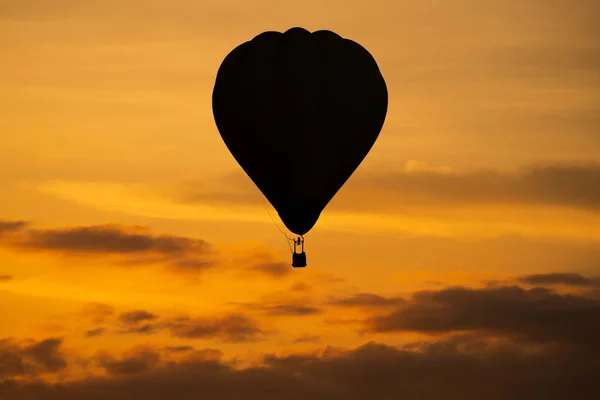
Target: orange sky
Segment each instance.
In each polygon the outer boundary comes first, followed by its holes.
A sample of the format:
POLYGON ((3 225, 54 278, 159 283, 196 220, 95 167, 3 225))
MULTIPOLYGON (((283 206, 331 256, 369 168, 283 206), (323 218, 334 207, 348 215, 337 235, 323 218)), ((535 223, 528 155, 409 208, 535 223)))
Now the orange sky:
MULTIPOLYGON (((361 357, 359 346, 372 342, 401 348, 418 340, 433 346, 460 332, 489 343, 510 338, 510 346, 545 346, 544 325, 519 324, 504 307, 479 314, 464 305, 509 297, 533 318, 548 294, 572 304, 567 291, 599 313, 600 267, 600 31, 594 17, 600 10, 597 1, 437 0, 306 1, 178 0, 0 0, 0 337, 0 394, 20 398, 26 394, 3 384, 13 380, 74 380, 83 385, 87 375, 106 375, 128 390, 127 361, 141 366, 131 374, 161 374, 168 360, 176 360, 182 374, 195 362, 216 356, 201 349, 221 350, 223 361, 258 362, 264 354, 289 355, 322 350, 329 346, 343 348, 342 357, 361 357), (267 213, 276 215, 231 156, 217 132, 211 110, 212 87, 219 64, 232 48, 266 30, 285 30, 293 26, 332 30, 362 44, 375 56, 389 88, 389 111, 381 136, 361 166, 326 209, 307 238, 308 269, 292 271, 286 241, 267 213), (513 330, 481 321, 495 314, 516 325, 513 330), (462 316, 455 319, 433 312, 438 303, 462 316), (546 288, 544 294, 526 291, 533 286, 546 288), (497 287, 519 288, 525 292, 504 292, 497 287), (12 368, 15 357, 21 360, 22 368, 12 368), (451 292, 459 284, 468 294, 451 292)), ((439 376, 440 388, 426 392, 393 389, 432 398, 487 398, 477 389, 441 394, 446 377, 439 376)), ((327 398, 363 390, 340 382, 341 391, 313 388, 327 398)), ((65 398, 85 398, 83 387, 74 386, 65 398)), ((523 348, 492 347, 501 356, 523 348)), ((274 374, 284 367, 266 362, 274 374)), ((436 377, 437 366, 421 374, 436 377)), ((586 383, 584 371, 573 380, 586 383)), ((212 393, 198 386, 197 394, 212 393)))

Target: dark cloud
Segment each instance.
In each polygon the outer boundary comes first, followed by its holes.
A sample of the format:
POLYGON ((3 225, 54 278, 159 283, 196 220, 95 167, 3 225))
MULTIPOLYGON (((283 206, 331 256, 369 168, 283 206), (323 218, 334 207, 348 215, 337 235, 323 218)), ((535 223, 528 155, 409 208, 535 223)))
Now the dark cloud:
POLYGON ((187 352, 195 350, 196 349, 192 346, 169 346, 165 347, 165 349, 167 352, 174 353, 178 353, 187 352))
POLYGON ((538 342, 555 342, 600 349, 599 343, 597 339, 600 335, 600 300, 579 295, 559 294, 545 288, 538 287, 527 290, 517 286, 502 286, 473 289, 460 287, 434 291, 423 291, 413 294, 411 301, 384 315, 375 316, 367 320, 367 330, 373 332, 415 331, 432 334, 437 334, 462 331, 476 331, 489 334, 520 338, 538 342))
POLYGON ((316 343, 321 342, 321 337, 317 335, 315 335, 305 334, 294 339, 293 343, 316 343))
POLYGON ((268 251, 260 250, 251 250, 234 261, 234 270, 236 275, 241 279, 253 279, 257 278, 261 279, 265 278, 279 280, 284 279, 292 274, 291 258, 289 262, 275 261, 272 256, 268 251))
MULTIPOLYGON (((90 257, 105 256, 119 257, 119 263, 125 265, 141 265, 159 263, 179 272, 201 272, 215 265, 215 252, 212 246, 203 240, 194 238, 163 234, 154 234, 149 229, 138 226, 126 226, 114 224, 59 228, 55 229, 35 229, 23 230, 17 235, 11 235, 3 244, 14 248, 90 257)), ((14 226, 18 223, 4 224, 9 227, 14 226)))
POLYGON ((308 316, 320 314, 324 311, 322 309, 312 306, 308 305, 290 304, 278 304, 276 305, 269 305, 259 306, 260 309, 264 311, 267 315, 276 316, 308 316))
POLYGON ((275 278, 279 278, 287 276, 291 273, 292 270, 291 263, 279 262, 267 262, 265 263, 256 264, 250 267, 247 272, 251 272, 272 277, 275 278))
MULTIPOLYGON (((580 383, 582 387, 576 387, 570 395, 581 399, 577 395, 600 392, 591 379, 594 363, 589 356, 582 359, 577 371, 567 371, 569 363, 576 361, 576 356, 550 350, 528 354, 524 348, 513 344, 492 345, 473 337, 466 336, 435 342, 413 344, 400 348, 374 343, 366 344, 353 351, 333 351, 332 357, 301 356, 273 357, 267 360, 271 367, 301 376, 305 382, 320 376, 340 389, 346 389, 350 398, 388 398, 503 399, 560 398, 573 389, 572 383, 580 383), (554 360, 558 364, 543 366, 549 360, 554 360), (556 377, 561 377, 560 382, 550 382, 556 377)), ((332 398, 343 398, 343 393, 336 393, 332 398)))
POLYGON ((375 294, 367 293, 359 293, 350 297, 339 299, 330 300, 330 304, 338 306, 351 307, 376 308, 386 307, 404 304, 406 300, 400 297, 387 298, 375 294))
POLYGON ((33 341, 17 342, 11 339, 0 339, 0 382, 2 377, 6 378, 13 376, 34 376, 40 373, 55 372, 65 369, 67 364, 61 349, 62 339, 58 338, 49 338, 37 342, 33 341))
POLYGON ((100 354, 96 358, 101 367, 105 369, 110 375, 128 375, 141 373, 159 365, 161 357, 159 353, 151 350, 141 350, 120 359, 117 359, 110 355, 105 353, 100 354))
POLYGON ((31 345, 25 348, 25 353, 31 357, 32 359, 46 370, 54 372, 64 368, 68 365, 67 364, 61 353, 60 348, 63 339, 57 338, 49 338, 31 345))
MULTIPOLYGON (((153 334, 166 330, 173 336, 180 338, 221 340, 227 342, 249 342, 258 340, 260 335, 264 333, 259 327, 259 322, 241 314, 228 314, 221 317, 198 317, 194 318, 184 317, 166 319, 148 311, 142 309, 121 313, 118 318, 119 327, 114 332, 121 334, 138 334, 142 335, 153 334)), ((88 337, 104 333, 104 328, 88 331, 88 337)), ((301 313, 304 310, 296 310, 301 313)))
POLYGON ((127 312, 120 314, 119 319, 121 323, 128 324, 137 324, 141 322, 148 321, 157 320, 158 316, 154 314, 144 310, 136 310, 134 311, 127 312))
POLYGON ((0 220, 0 236, 4 235, 2 234, 18 231, 24 228, 28 223, 29 222, 23 221, 6 221, 0 220))
POLYGON ((194 349, 190 352, 186 352, 186 358, 183 360, 196 361, 219 361, 223 359, 223 353, 221 350, 213 348, 204 348, 199 350, 194 349))
POLYGON ((130 325, 118 331, 119 333, 130 334, 151 334, 155 333, 160 330, 160 326, 153 324, 138 324, 134 325, 130 325))
POLYGON ((119 321, 121 324, 121 329, 117 332, 128 334, 150 334, 154 333, 160 329, 160 325, 152 322, 158 320, 158 316, 145 310, 133 310, 135 311, 126 312, 119 315, 119 321))
MULTIPOLYGON (((579 208, 596 212, 600 210, 600 164, 590 165, 560 165, 538 166, 525 168, 518 173, 502 173, 490 171, 463 173, 413 172, 389 172, 384 175, 364 174, 348 184, 348 191, 367 191, 378 195, 370 197, 373 201, 367 199, 365 204, 362 196, 359 201, 366 207, 373 207, 375 199, 380 207, 392 206, 397 207, 397 202, 441 205, 446 204, 500 203, 541 204, 579 208)), ((360 206, 352 201, 355 196, 346 196, 336 201, 336 206, 346 207, 360 206)))
MULTIPOLYGON (((1 244, 12 248, 57 253, 62 255, 94 258, 103 256, 110 257, 113 265, 134 266, 144 266, 150 264, 163 265, 167 270, 182 274, 198 274, 216 266, 220 257, 213 246, 201 239, 180 236, 152 233, 149 229, 138 226, 128 226, 113 224, 49 229, 34 229, 24 230, 17 235, 12 235, 6 240, 2 240, 1 244)), ((259 277, 282 278, 291 274, 291 263, 272 261, 269 254, 259 254, 265 261, 259 262, 250 254, 245 254, 237 261, 237 265, 233 269, 239 274, 245 277, 259 277)), ((18 223, 5 223, 7 227, 16 227, 18 223)))
POLYGON ((20 245, 32 248, 46 250, 93 254, 111 254, 156 253, 166 255, 180 255, 190 251, 202 251, 207 250, 208 244, 202 240, 170 235, 154 235, 146 230, 137 232, 122 226, 112 224, 59 229, 39 230, 30 230, 20 245))
POLYGON ((580 274, 574 273, 549 273, 547 274, 533 274, 524 276, 518 279, 522 283, 537 285, 564 285, 580 287, 600 288, 600 277, 586 277, 580 274))
POLYGON ((303 299, 293 299, 295 300, 273 301, 265 300, 257 302, 230 302, 229 304, 234 305, 244 310, 256 310, 270 316, 292 316, 296 317, 317 315, 322 313, 323 309, 312 304, 311 300, 303 299))
POLYGON ((24 375, 31 372, 27 370, 24 362, 19 352, 12 349, 7 349, 7 346, 5 342, 6 339, 2 339, 0 342, 0 378, 4 378, 12 376, 24 375))
POLYGON ((99 328, 98 328, 86 331, 85 334, 86 337, 91 337, 102 336, 106 331, 106 329, 101 327, 99 328))
POLYGON ((11 275, 2 274, 4 275, 0 275, 0 283, 3 282, 7 282, 13 279, 13 276, 11 275))
POLYGON ((164 362, 157 353, 147 350, 116 359, 109 356, 102 358, 101 364, 110 375, 102 378, 88 378, 73 382, 51 384, 8 381, 0 384, 0 392, 5 400, 28 398, 51 400, 144 398, 149 400, 203 398, 226 400, 242 398, 303 400, 308 399, 348 400, 408 398, 459 400, 532 400, 592 399, 600 397, 600 387, 597 383, 598 359, 582 352, 545 348, 535 351, 515 343, 490 343, 467 335, 434 342, 416 343, 402 347, 394 347, 378 343, 369 343, 352 350, 329 348, 322 355, 310 354, 294 354, 284 357, 266 356, 262 367, 240 368, 207 357, 189 358, 179 362, 164 362))
POLYGON ((259 335, 263 333, 259 326, 258 322, 250 318, 240 314, 230 314, 220 318, 179 318, 163 324, 170 331, 171 335, 179 338, 210 339, 219 339, 229 342, 249 342, 257 340, 259 335))

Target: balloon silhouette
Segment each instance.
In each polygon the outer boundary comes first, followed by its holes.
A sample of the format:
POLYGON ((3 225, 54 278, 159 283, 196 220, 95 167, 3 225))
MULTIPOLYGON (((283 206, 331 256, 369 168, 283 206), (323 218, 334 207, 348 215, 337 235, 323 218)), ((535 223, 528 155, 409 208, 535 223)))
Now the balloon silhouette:
POLYGON ((238 46, 226 56, 217 73, 212 100, 214 119, 223 140, 235 159, 276 210, 286 227, 296 235, 304 235, 314 226, 322 211, 364 159, 374 144, 383 126, 387 111, 388 97, 386 83, 374 59, 369 52, 357 43, 326 30, 312 32, 296 27, 283 32, 265 32, 238 46))

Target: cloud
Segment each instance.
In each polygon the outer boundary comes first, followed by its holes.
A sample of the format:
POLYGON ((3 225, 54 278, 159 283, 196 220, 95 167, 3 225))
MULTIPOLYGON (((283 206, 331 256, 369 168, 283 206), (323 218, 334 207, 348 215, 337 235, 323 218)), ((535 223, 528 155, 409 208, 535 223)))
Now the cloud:
POLYGON ((127 312, 120 314, 119 319, 121 326, 119 333, 134 334, 150 334, 154 333, 160 329, 160 325, 152 322, 157 320, 159 316, 144 310, 135 310, 133 311, 127 312))
POLYGON ((11 339, 0 339, 0 377, 36 376, 41 373, 50 373, 57 372, 66 368, 67 362, 62 352, 61 346, 62 342, 62 338, 49 338, 39 341, 33 341, 17 342, 11 339))
POLYGON ((565 285, 579 287, 583 287, 600 288, 600 277, 586 277, 580 274, 574 273, 550 273, 546 274, 533 274, 520 277, 519 280, 522 283, 536 285, 565 285))
POLYGON ((213 247, 204 240, 180 236, 164 234, 155 234, 147 228, 139 226, 129 226, 114 224, 82 226, 49 229, 32 229, 21 231, 19 235, 13 235, 2 243, 13 248, 56 253, 69 256, 100 257, 117 257, 121 264, 130 265, 153 263, 161 263, 180 272, 189 271, 196 272, 203 271, 215 265, 215 252, 213 247))
POLYGON ((65 368, 67 364, 60 351, 60 347, 62 343, 62 339, 58 338, 49 338, 31 345, 25 349, 26 353, 40 365, 49 371, 56 371, 65 368))
MULTIPOLYGON (((527 166, 516 172, 478 171, 462 172, 454 171, 447 167, 437 167, 413 160, 408 160, 401 171, 365 172, 357 175, 345 185, 344 194, 335 198, 333 207, 339 210, 371 210, 375 207, 389 211, 397 210, 398 204, 417 205, 441 205, 486 203, 493 204, 537 204, 578 208, 596 212, 600 211, 600 164, 572 165, 562 164, 527 166)), ((255 190, 248 184, 242 185, 235 196, 221 188, 215 188, 199 183, 195 189, 190 185, 186 185, 187 194, 180 194, 172 198, 176 201, 222 204, 257 205, 262 201, 255 194, 255 190)), ((231 174, 222 178, 232 186, 242 180, 241 176, 231 174)))
POLYGON ((7 282, 13 279, 13 276, 11 275, 4 274, 0 275, 0 283, 3 282, 7 282))
POLYGON ((288 292, 284 291, 280 292, 274 292, 267 296, 256 302, 230 302, 229 304, 239 307, 242 310, 255 310, 270 316, 285 316, 298 317, 318 315, 323 313, 324 309, 313 304, 312 300, 304 298, 291 298, 288 292))
POLYGON ((305 334, 294 339, 293 343, 317 343, 322 341, 321 337, 317 335, 315 335, 305 334))
POLYGON ((103 335, 106 331, 106 329, 101 327, 96 329, 88 330, 85 333, 86 338, 87 337, 94 337, 103 335))
POLYGON ((215 204, 191 203, 180 200, 174 195, 163 189, 143 187, 118 183, 87 182, 73 181, 48 181, 37 184, 24 184, 28 189, 47 194, 81 205, 100 210, 145 217, 157 218, 211 221, 240 221, 262 223, 266 222, 264 211, 264 207, 254 207, 243 209, 226 205, 216 207, 215 204))
MULTIPOLYGON (((159 330, 160 326, 154 323, 159 317, 151 312, 144 310, 134 310, 119 314, 117 320, 119 326, 116 332, 126 334, 148 334, 153 333, 159 330)), ((102 324, 106 322, 116 314, 114 308, 108 305, 100 303, 90 303, 84 307, 82 314, 89 319, 95 324, 102 324)), ((93 337, 102 335, 107 332, 107 328, 103 327, 100 327, 88 330, 84 333, 86 337, 93 337)))
POLYGON ((275 255, 271 249, 262 245, 239 244, 236 248, 231 249, 229 253, 231 257, 230 263, 236 276, 241 279, 263 279, 265 278, 277 280, 283 280, 293 275, 293 269, 291 265, 291 259, 287 262, 283 262, 280 257, 275 255))
POLYGON ((170 235, 154 235, 141 227, 129 228, 114 224, 57 229, 41 230, 29 230, 28 234, 19 245, 33 249, 90 254, 114 254, 153 253, 166 255, 181 254, 189 251, 196 250, 201 252, 207 250, 208 244, 202 240, 170 235))
POLYGON ((158 331, 159 327, 157 325, 153 324, 142 324, 138 325, 134 325, 130 326, 125 329, 120 331, 121 333, 138 334, 152 334, 158 331))
MULTIPOLYGON (((209 339, 232 343, 253 342, 261 339, 266 332, 261 329, 259 321, 240 313, 228 313, 221 316, 199 317, 191 317, 185 316, 172 318, 160 316, 147 310, 140 309, 119 313, 113 332, 120 334, 139 334, 143 335, 154 334, 165 331, 173 337, 187 339, 209 339)), ((270 315, 281 315, 297 316, 313 314, 322 311, 313 307, 285 304, 275 306, 255 307, 270 315)), ((95 322, 106 322, 106 314, 113 315, 115 311, 111 308, 105 308, 98 304, 92 304, 85 308, 99 311, 95 317, 95 322)), ((108 332, 108 327, 99 327, 85 332, 85 337, 93 337, 102 335, 108 332)))
POLYGON ((477 289, 459 287, 433 291, 421 291, 413 294, 411 300, 385 315, 377 315, 366 320, 366 330, 370 332, 400 332, 413 331, 432 334, 475 331, 485 334, 515 337, 536 342, 554 342, 578 346, 600 349, 596 338, 600 336, 600 300, 579 295, 559 294, 548 289, 539 287, 526 289, 516 286, 502 286, 477 289))
POLYGON ((122 313, 119 317, 120 321, 125 324, 137 324, 142 322, 155 320, 159 317, 154 314, 144 310, 136 310, 130 312, 122 313))
POLYGON ((148 349, 142 349, 140 350, 136 350, 119 359, 117 359, 109 354, 105 353, 101 353, 95 357, 102 368, 104 368, 109 375, 126 375, 139 374, 159 365, 161 357, 159 353, 148 349))
POLYGON ((461 336, 433 342, 423 342, 397 347, 371 341, 354 349, 328 348, 316 353, 297 353, 284 356, 266 355, 261 366, 239 368, 213 357, 189 357, 179 361, 164 361, 156 350, 139 348, 119 358, 108 355, 96 357, 102 367, 110 374, 106 377, 84 378, 74 382, 54 383, 8 381, 0 384, 0 391, 5 399, 34 398, 70 400, 86 398, 110 398, 116 400, 138 398, 151 400, 166 399, 209 398, 217 400, 247 398, 300 400, 305 398, 340 400, 399 398, 441 398, 449 400, 502 400, 509 399, 522 400, 537 399, 554 400, 570 398, 584 399, 600 397, 600 388, 597 384, 597 359, 593 356, 576 350, 568 351, 548 347, 535 352, 526 346, 507 342, 488 342, 472 336, 461 336))
POLYGON ((0 236, 1 236, 6 233, 9 233, 18 231, 24 228, 28 223, 29 222, 23 221, 8 221, 0 220, 0 236))
POLYGON ((92 261, 104 256, 112 265, 137 267, 158 264, 168 271, 181 275, 196 275, 213 268, 218 264, 222 271, 226 269, 243 278, 263 278, 280 279, 289 276, 292 272, 291 263, 277 262, 269 248, 258 250, 237 244, 230 253, 231 259, 227 260, 227 254, 218 251, 215 246, 201 239, 167 234, 157 234, 145 227, 114 224, 81 226, 46 229, 34 229, 22 230, 17 234, 0 240, 0 244, 14 250, 23 250, 58 254, 67 257, 78 257, 92 261))
POLYGON ((220 339, 229 342, 251 342, 257 340, 259 336, 263 332, 259 327, 258 322, 250 318, 240 314, 230 314, 222 317, 204 318, 192 318, 184 317, 175 319, 164 324, 164 325, 174 337, 190 339, 220 339))
POLYGON ((386 298, 375 294, 367 293, 359 293, 352 296, 345 298, 331 300, 330 304, 338 306, 348 307, 371 308, 381 308, 403 304, 407 301, 401 297, 386 298))
MULTIPOLYGON (((400 201, 404 204, 432 205, 473 204, 483 203, 496 204, 536 204, 577 208, 596 212, 600 211, 600 163, 589 165, 555 165, 527 167, 516 173, 504 173, 491 171, 469 172, 442 172, 423 169, 416 171, 410 171, 363 174, 348 184, 348 189, 353 193, 369 193, 370 200, 358 197, 360 204, 370 208, 375 200, 383 207, 395 204, 400 201)), ((360 207, 356 196, 345 196, 338 202, 340 207, 360 207)))
POLYGON ((298 317, 303 316, 310 316, 320 314, 324 311, 320 308, 308 305, 292 304, 279 304, 275 305, 254 305, 251 307, 259 309, 263 311, 268 315, 273 316, 294 316, 298 317))
POLYGON ((180 346, 169 346, 165 347, 165 349, 167 352, 174 353, 178 353, 187 352, 195 350, 196 349, 192 346, 189 346, 184 345, 180 346))
POLYGON ((246 272, 259 274, 264 276, 268 276, 274 278, 281 278, 290 275, 292 271, 291 267, 291 263, 277 262, 267 262, 263 263, 256 264, 248 268, 246 272))

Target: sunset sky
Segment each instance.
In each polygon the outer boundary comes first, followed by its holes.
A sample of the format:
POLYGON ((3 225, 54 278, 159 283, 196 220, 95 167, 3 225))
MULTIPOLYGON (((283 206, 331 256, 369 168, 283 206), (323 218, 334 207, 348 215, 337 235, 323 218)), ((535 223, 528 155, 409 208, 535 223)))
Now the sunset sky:
POLYGON ((595 0, 199 0, 0 0, 0 399, 255 399, 600 399, 595 371, 600 370, 600 29, 600 3, 595 0), (306 238, 307 269, 291 269, 291 256, 276 213, 231 156, 216 129, 210 105, 218 65, 233 48, 266 30, 284 31, 296 25, 312 31, 326 28, 360 43, 373 54, 388 85, 389 108, 382 134, 363 163, 324 211, 306 238))

